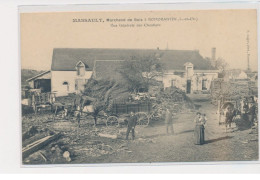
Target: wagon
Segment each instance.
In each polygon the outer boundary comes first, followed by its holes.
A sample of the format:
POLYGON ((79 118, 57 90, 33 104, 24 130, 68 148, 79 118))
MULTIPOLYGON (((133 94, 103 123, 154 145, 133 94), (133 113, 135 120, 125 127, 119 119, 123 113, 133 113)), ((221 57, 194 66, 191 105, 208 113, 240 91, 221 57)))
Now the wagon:
POLYGON ((31 100, 32 104, 31 104, 36 115, 39 111, 46 110, 52 110, 52 105, 55 100, 55 94, 53 93, 41 93, 37 91, 33 91, 35 92, 31 92, 31 100))
POLYGON ((126 101, 120 102, 114 101, 112 106, 111 115, 107 117, 106 125, 108 126, 111 125, 117 125, 120 123, 124 123, 127 118, 129 117, 131 112, 134 112, 137 117, 137 125, 143 126, 147 126, 149 125, 152 113, 151 112, 152 103, 151 102, 147 100, 147 101, 127 102, 126 101))
POLYGON ((97 120, 101 120, 105 122, 106 126, 119 126, 119 124, 121 124, 125 123, 128 118, 129 117, 131 112, 134 112, 137 117, 138 121, 137 120, 137 125, 144 126, 148 126, 150 122, 151 116, 152 118, 151 107, 152 103, 149 101, 143 101, 129 102, 123 101, 124 102, 113 101, 112 106, 112 108, 107 112, 103 112, 103 114, 101 115, 96 115, 95 117, 94 111, 95 107, 91 104, 96 99, 85 96, 87 97, 83 97, 84 100, 79 102, 81 103, 77 105, 63 105, 65 104, 60 105, 62 111, 60 111, 58 115, 57 110, 57 108, 55 108, 55 116, 58 116, 63 119, 67 117, 68 116, 73 116, 80 123, 81 120, 84 120, 97 118, 97 120), (88 103, 85 103, 87 99, 88 103))

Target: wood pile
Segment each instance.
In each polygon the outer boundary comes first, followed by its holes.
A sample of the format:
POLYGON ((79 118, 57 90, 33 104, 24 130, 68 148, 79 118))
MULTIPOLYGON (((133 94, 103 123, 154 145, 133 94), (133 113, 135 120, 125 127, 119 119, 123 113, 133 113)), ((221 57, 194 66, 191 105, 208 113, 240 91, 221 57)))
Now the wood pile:
POLYGON ((219 80, 216 80, 212 82, 211 91, 211 95, 213 103, 216 104, 217 102, 217 100, 226 99, 237 100, 244 96, 248 96, 249 94, 249 88, 248 81, 229 81, 227 82, 219 80))

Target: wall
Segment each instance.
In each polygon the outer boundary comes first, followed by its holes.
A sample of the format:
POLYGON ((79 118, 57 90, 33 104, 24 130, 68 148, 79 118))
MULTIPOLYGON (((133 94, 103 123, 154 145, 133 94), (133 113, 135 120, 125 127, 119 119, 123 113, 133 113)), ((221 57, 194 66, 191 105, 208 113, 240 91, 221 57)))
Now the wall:
POLYGON ((210 88, 212 80, 216 79, 218 77, 218 73, 204 73, 200 72, 202 73, 194 73, 194 76, 192 78, 192 92, 197 91, 202 91, 202 81, 205 80, 206 80, 205 83, 206 90, 210 90, 210 88))
POLYGON ((65 96, 69 94, 67 93, 74 93, 74 92, 78 93, 79 92, 75 90, 75 83, 76 79, 82 79, 89 80, 92 75, 92 71, 86 71, 84 76, 77 76, 77 75, 76 71, 52 71, 51 74, 52 79, 51 84, 51 88, 53 93, 55 91, 57 92, 56 96, 65 96), (68 81, 68 88, 67 90, 67 86, 62 84, 66 81, 67 83, 68 81))
POLYGON ((185 90, 186 85, 186 81, 185 78, 181 78, 180 76, 172 74, 164 74, 163 77, 163 81, 164 89, 168 87, 171 87, 171 81, 174 80, 175 80, 175 84, 174 86, 180 89, 185 90))
MULTIPOLYGON (((218 77, 218 73, 212 72, 200 72, 198 73, 194 72, 194 75, 190 78, 191 80, 191 93, 198 91, 202 91, 202 80, 204 79, 208 80, 205 83, 206 89, 209 90, 211 85, 211 81, 216 78, 218 77)), ((165 75, 164 73, 163 79, 164 89, 168 87, 171 87, 171 81, 174 80, 175 80, 175 84, 174 86, 185 91, 186 91, 187 79, 187 77, 186 76, 182 78, 181 76, 175 75, 172 73, 166 73, 165 75)))

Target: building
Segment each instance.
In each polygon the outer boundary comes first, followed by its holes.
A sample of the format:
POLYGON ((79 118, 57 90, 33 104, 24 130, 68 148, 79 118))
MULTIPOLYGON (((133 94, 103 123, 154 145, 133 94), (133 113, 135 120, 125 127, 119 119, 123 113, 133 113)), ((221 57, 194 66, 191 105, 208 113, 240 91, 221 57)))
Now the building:
POLYGON ((164 87, 175 86, 182 89, 186 89, 187 93, 191 93, 197 90, 204 89, 208 89, 211 79, 215 78, 217 71, 212 67, 212 63, 204 59, 200 54, 198 50, 171 50, 149 49, 95 49, 73 48, 55 48, 53 52, 51 70, 45 72, 27 80, 30 84, 32 88, 38 88, 55 93, 59 96, 64 96, 70 93, 78 93, 84 90, 84 86, 91 77, 96 78, 108 78, 113 79, 118 78, 120 74, 117 69, 124 60, 135 60, 143 57, 154 56, 160 61, 166 71, 163 76, 162 80, 164 84, 164 87))
POLYGON ((41 89, 41 92, 50 92, 51 90, 51 71, 49 70, 50 71, 46 71, 35 76, 26 80, 29 84, 30 88, 35 89, 41 89))
POLYGON ((210 90, 211 82, 218 77, 219 70, 213 69, 194 69, 194 65, 190 62, 188 62, 184 64, 182 69, 175 70, 171 70, 163 74, 163 80, 164 88, 171 87, 176 87, 181 89, 187 93, 187 94, 208 92, 210 90))

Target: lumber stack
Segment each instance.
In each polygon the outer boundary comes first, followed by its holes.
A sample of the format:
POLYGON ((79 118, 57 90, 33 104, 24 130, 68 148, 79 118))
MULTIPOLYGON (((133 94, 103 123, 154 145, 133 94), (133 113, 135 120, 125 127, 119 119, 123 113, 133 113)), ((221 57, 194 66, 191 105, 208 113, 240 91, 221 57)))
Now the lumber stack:
POLYGON ((57 139, 62 135, 60 134, 53 134, 55 135, 50 135, 40 139, 28 145, 22 149, 22 157, 25 158, 29 156, 31 154, 41 149, 45 146, 47 145, 52 141, 57 139))

